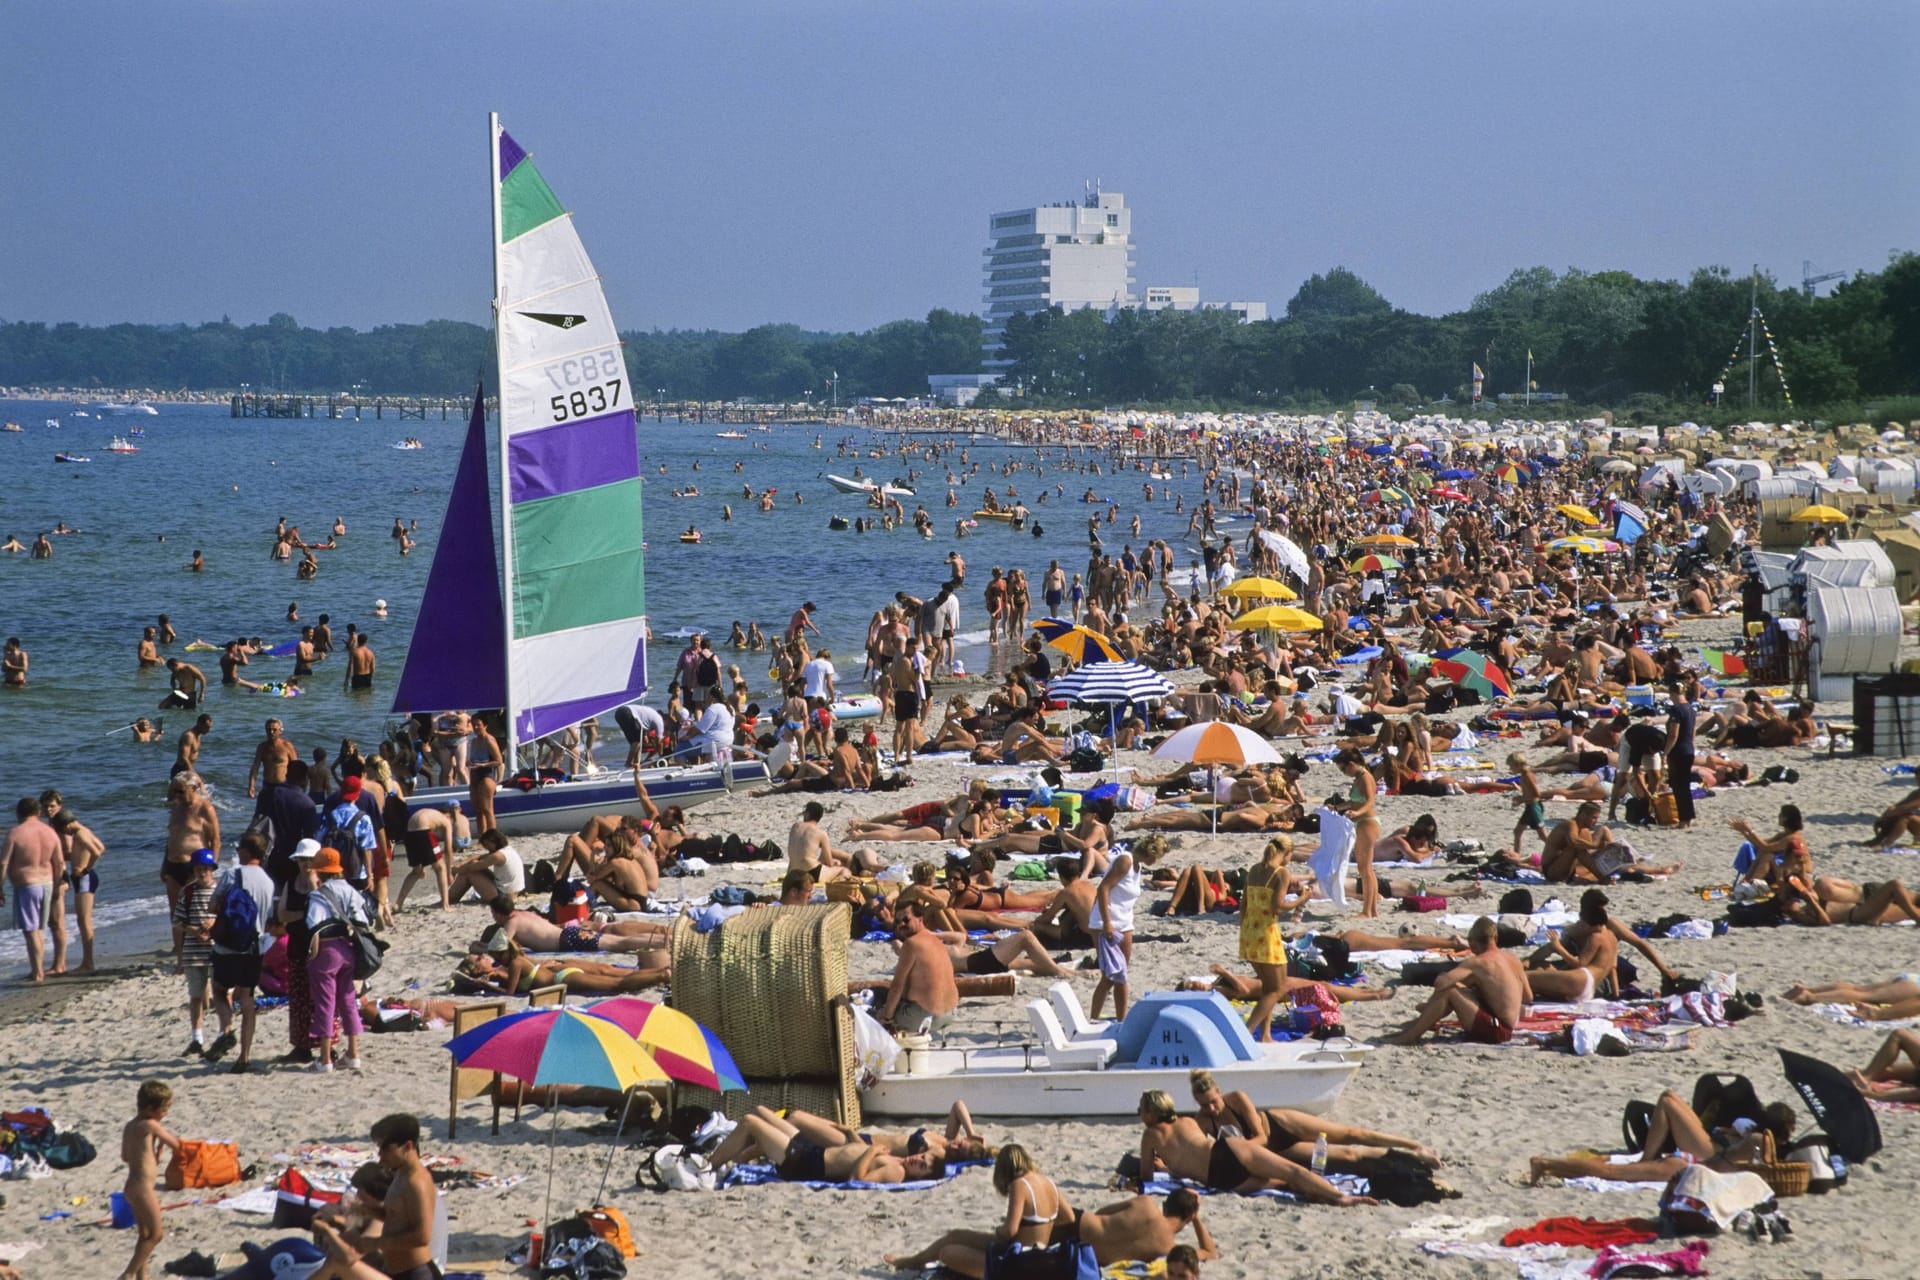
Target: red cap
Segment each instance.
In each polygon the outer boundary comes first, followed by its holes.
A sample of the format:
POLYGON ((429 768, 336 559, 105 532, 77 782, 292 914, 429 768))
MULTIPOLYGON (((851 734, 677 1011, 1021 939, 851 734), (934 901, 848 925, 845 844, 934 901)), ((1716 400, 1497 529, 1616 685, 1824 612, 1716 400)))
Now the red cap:
POLYGON ((356 775, 348 775, 342 778, 340 785, 340 795, 343 800, 351 801, 357 799, 361 793, 362 783, 360 776, 356 775))

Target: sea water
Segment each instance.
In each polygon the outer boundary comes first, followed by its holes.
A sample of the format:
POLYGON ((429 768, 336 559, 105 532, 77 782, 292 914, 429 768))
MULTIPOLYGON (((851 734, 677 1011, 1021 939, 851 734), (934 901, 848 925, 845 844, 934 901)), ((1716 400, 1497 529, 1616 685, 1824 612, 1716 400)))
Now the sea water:
MULTIPOLYGON (((369 754, 397 717, 390 712, 466 428, 465 417, 232 420, 225 405, 158 405, 158 416, 76 417, 73 403, 0 399, 0 416, 27 429, 0 435, 0 532, 27 544, 62 521, 79 532, 54 536, 52 560, 0 554, 0 636, 20 636, 32 660, 28 690, 0 690, 0 801, 54 788, 107 846, 96 913, 102 952, 135 920, 144 946, 155 936, 168 769, 191 714, 155 710, 168 685, 165 668, 138 671, 135 656, 142 629, 167 612, 180 639, 161 653, 194 662, 207 674, 214 726, 201 755, 229 848, 252 814, 245 774, 266 718, 278 717, 305 758, 350 736, 369 754), (219 686, 218 651, 186 652, 187 642, 259 635, 269 646, 299 637, 285 612, 297 600, 302 624, 329 614, 337 651, 292 699, 219 686), (294 562, 271 559, 275 521, 284 516, 308 542, 325 542, 336 517, 348 526, 313 581, 296 581, 294 562), (350 622, 370 634, 379 665, 373 694, 344 692, 344 636, 350 622), (136 746, 124 727, 141 715, 165 720, 163 741, 136 746), (402 557, 389 533, 396 518, 418 523, 413 552, 402 557), (109 440, 138 425, 137 455, 108 453, 109 440), (59 450, 91 457, 87 464, 56 463, 59 450), (187 569, 195 548, 205 553, 205 572, 187 569), (410 436, 425 448, 394 449, 410 436)), ((910 463, 935 533, 829 531, 829 518, 879 514, 825 482, 827 472, 890 480, 908 469, 892 451, 902 437, 846 425, 786 424, 764 429, 652 418, 642 420, 651 686, 663 692, 686 634, 708 632, 723 663, 736 662, 763 705, 771 694, 764 654, 730 653, 724 643, 734 620, 778 637, 795 608, 809 599, 846 691, 855 691, 868 619, 900 589, 926 599, 947 576, 946 552, 957 547, 969 563, 959 634, 970 671, 989 665, 981 591, 993 566, 1025 568, 1034 591, 1033 619, 1045 616, 1040 577, 1054 557, 1070 576, 1087 568, 1087 516, 1107 509, 1079 501, 1089 488, 1121 505, 1119 522, 1101 527, 1109 551, 1159 536, 1181 546, 1188 518, 1159 496, 1171 489, 1191 511, 1202 489, 1198 472, 1154 483, 1156 502, 1143 503, 1144 473, 1096 476, 1058 469, 1067 451, 1045 450, 1047 504, 1030 469, 1011 480, 1045 531, 1039 539, 989 520, 957 540, 954 521, 978 507, 984 486, 1005 487, 987 466, 1037 454, 984 436, 960 439, 982 471, 968 480, 958 456, 910 463), (776 489, 774 511, 762 513, 742 488, 776 489), (946 507, 948 469, 963 477, 957 507, 946 507), (677 541, 690 525, 704 535, 698 546, 677 541), (1142 539, 1129 539, 1127 521, 1142 514, 1142 539)), ((256 655, 242 674, 253 681, 284 680, 293 662, 256 655)), ((0 931, 0 958, 21 956, 18 933, 0 931)))

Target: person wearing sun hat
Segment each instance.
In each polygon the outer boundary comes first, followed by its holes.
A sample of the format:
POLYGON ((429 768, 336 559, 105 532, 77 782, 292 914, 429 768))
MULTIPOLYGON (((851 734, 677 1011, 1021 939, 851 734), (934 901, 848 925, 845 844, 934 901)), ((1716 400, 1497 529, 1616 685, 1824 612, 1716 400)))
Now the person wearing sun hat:
POLYGON ((332 1071, 336 1012, 346 1032, 348 1069, 360 1071, 359 1040, 363 1027, 354 987, 354 930, 372 928, 363 894, 342 878, 343 868, 340 852, 323 846, 306 861, 314 884, 308 895, 305 920, 312 948, 305 967, 313 1007, 307 1029, 309 1041, 320 1049, 309 1069, 332 1071))

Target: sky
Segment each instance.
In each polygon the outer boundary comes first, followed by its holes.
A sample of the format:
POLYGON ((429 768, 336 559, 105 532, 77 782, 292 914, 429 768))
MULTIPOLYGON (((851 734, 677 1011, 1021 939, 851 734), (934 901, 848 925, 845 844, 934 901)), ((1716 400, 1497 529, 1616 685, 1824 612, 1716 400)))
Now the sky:
POLYGON ((1343 264, 1406 310, 1442 314, 1534 264, 1681 278, 1703 264, 1761 268, 1796 284, 1803 270, 1878 270, 1894 250, 1920 249, 1919 4, 1893 2, 1283 3, 984 0, 903 3, 551 0, 0 2, 0 321, 258 322, 279 311, 318 328, 487 317, 491 286, 485 113, 497 110, 575 217, 622 328, 745 328, 769 322, 852 331, 942 308, 979 312, 988 218, 995 212, 1078 198, 1092 178, 1133 207, 1137 286, 1198 283, 1206 299, 1266 301, 1277 315, 1307 276, 1343 264))

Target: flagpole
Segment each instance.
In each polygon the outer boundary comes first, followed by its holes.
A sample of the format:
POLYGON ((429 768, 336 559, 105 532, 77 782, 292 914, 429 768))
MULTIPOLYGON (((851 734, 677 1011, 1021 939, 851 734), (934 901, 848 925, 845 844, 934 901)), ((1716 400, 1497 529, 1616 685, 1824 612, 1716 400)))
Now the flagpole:
POLYGON ((1530 407, 1533 382, 1531 375, 1532 355, 1529 347, 1526 354, 1526 374, 1525 403, 1530 407))

